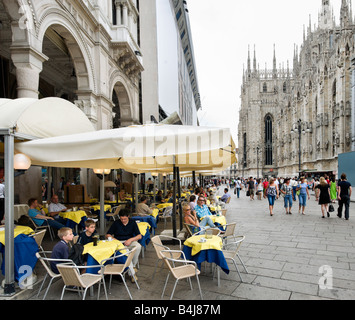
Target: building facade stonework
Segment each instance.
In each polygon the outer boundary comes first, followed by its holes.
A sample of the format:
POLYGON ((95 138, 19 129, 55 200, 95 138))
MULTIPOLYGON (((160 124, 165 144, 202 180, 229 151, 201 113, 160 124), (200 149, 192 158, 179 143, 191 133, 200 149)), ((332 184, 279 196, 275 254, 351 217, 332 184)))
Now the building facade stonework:
POLYGON ((311 22, 305 30, 301 47, 294 46, 293 69, 288 65, 277 66, 276 51, 274 46, 273 69, 261 69, 257 64, 255 48, 253 60, 251 59, 250 50, 246 69, 243 74, 243 82, 241 90, 241 104, 238 134, 239 150, 238 154, 240 175, 243 171, 244 176, 256 176, 259 169, 263 176, 295 176, 301 172, 336 173, 338 166, 338 154, 351 152, 354 139, 354 101, 352 92, 354 87, 355 27, 350 3, 346 0, 342 0, 340 16, 340 24, 336 25, 329 0, 322 0, 318 26, 312 30, 311 22))

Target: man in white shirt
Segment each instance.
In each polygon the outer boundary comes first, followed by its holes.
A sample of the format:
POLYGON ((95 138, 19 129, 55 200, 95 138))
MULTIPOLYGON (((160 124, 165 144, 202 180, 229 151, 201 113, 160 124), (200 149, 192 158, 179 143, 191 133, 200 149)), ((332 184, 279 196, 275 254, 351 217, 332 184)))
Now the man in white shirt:
POLYGON ((4 210, 5 202, 5 190, 4 179, 0 179, 0 223, 3 219, 4 217, 5 208, 4 210))
POLYGON ((66 208, 63 204, 59 203, 59 200, 58 195, 53 195, 51 201, 50 205, 49 203, 48 211, 51 217, 52 217, 59 222, 65 225, 65 220, 58 215, 60 214, 58 213, 67 211, 67 206, 66 208))

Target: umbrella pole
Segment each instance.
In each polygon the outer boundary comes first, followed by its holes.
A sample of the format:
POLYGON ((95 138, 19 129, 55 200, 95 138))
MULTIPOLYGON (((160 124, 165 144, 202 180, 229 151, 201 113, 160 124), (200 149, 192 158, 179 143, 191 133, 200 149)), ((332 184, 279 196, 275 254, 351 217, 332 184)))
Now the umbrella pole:
POLYGON ((173 207, 172 218, 173 236, 175 238, 177 237, 176 224, 176 195, 177 173, 177 169, 174 163, 173 170, 173 207))
POLYGON ((15 283, 14 260, 14 137, 11 133, 4 136, 5 148, 4 168, 5 174, 5 220, 5 274, 4 295, 11 296, 15 294, 15 283))
POLYGON ((104 175, 102 175, 102 179, 100 181, 100 236, 104 236, 105 234, 105 221, 104 202, 104 175))
POLYGON ((183 228, 182 214, 181 197, 181 193, 180 178, 180 174, 179 167, 176 168, 177 172, 177 184, 178 194, 179 212, 180 228, 180 232, 183 228))
POLYGON ((139 181, 138 174, 135 174, 134 177, 134 196, 135 208, 135 212, 137 212, 138 202, 138 193, 139 181))

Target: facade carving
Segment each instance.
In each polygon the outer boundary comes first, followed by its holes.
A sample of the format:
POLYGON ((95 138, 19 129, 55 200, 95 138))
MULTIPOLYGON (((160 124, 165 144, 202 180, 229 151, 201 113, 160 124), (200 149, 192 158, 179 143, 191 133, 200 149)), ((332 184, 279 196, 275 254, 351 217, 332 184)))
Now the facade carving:
POLYGON ((260 70, 257 66, 256 53, 254 48, 253 68, 249 50, 247 67, 243 74, 243 82, 241 90, 241 103, 238 138, 239 146, 238 158, 240 174, 256 176, 258 169, 266 176, 296 176, 299 171, 299 158, 301 163, 301 171, 318 172, 337 172, 338 164, 338 154, 352 151, 354 138, 354 98, 353 89, 355 49, 354 45, 355 27, 349 2, 342 0, 340 16, 340 24, 336 25, 329 0, 322 0, 318 26, 312 30, 311 21, 308 29, 304 31, 304 39, 300 48, 294 47, 293 70, 289 65, 277 68, 276 51, 274 47, 273 69, 260 70), (253 150, 257 147, 261 148, 259 154, 253 150))

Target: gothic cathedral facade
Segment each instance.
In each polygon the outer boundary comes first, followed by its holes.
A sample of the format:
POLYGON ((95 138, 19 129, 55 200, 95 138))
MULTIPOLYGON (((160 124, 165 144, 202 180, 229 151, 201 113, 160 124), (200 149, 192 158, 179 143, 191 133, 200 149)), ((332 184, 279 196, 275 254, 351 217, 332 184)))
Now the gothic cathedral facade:
POLYGON ((299 172, 336 173, 338 165, 338 154, 352 151, 354 110, 352 89, 354 85, 354 66, 352 61, 355 57, 355 25, 353 20, 351 6, 348 0, 342 0, 340 16, 340 24, 336 25, 329 0, 322 0, 322 6, 319 16, 318 27, 312 30, 311 24, 304 32, 303 43, 299 49, 295 46, 292 70, 288 65, 277 69, 275 49, 272 69, 260 70, 257 66, 255 51, 254 52, 253 66, 251 66, 250 50, 246 69, 243 74, 243 82, 241 90, 241 104, 238 133, 239 150, 238 155, 239 169, 240 175, 256 177, 259 171, 265 176, 297 176, 299 172))

